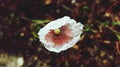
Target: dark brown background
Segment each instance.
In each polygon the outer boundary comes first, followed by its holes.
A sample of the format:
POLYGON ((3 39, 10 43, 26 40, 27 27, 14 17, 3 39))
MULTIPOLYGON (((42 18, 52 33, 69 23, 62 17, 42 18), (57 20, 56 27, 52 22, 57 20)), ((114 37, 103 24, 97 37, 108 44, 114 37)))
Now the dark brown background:
POLYGON ((46 66, 53 67, 120 67, 120 2, 117 0, 76 0, 76 2, 71 4, 71 0, 0 0, 0 53, 6 53, 12 55, 19 56, 23 56, 25 60, 23 67, 48 67, 46 66), (43 27, 43 26, 48 23, 44 21, 48 20, 51 21, 64 16, 69 16, 77 21, 82 23, 85 27, 84 28, 84 32, 81 37, 81 40, 73 47, 69 49, 58 54, 56 53, 50 52, 44 48, 44 47, 39 41, 37 33, 38 33, 39 29, 43 27), (31 21, 34 19, 38 19, 41 20, 42 24, 35 22, 31 21))

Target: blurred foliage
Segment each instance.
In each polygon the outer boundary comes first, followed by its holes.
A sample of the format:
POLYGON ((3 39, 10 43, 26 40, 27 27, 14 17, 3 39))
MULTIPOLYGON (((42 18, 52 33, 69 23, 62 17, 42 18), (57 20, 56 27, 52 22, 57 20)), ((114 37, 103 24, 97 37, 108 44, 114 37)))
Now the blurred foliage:
POLYGON ((32 20, 32 22, 36 22, 33 24, 41 24, 41 25, 49 22, 49 20, 32 20))

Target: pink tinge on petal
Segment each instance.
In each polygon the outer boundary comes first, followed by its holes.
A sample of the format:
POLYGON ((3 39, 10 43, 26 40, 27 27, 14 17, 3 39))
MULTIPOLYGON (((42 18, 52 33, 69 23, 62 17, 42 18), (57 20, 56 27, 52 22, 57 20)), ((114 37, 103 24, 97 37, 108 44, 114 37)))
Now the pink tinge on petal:
POLYGON ((68 42, 72 39, 71 30, 66 24, 65 26, 63 26, 60 28, 61 32, 60 34, 56 35, 54 32, 54 30, 49 30, 51 31, 47 33, 45 37, 45 40, 48 42, 52 42, 56 45, 54 46, 59 46, 57 45, 61 46, 68 42))
POLYGON ((70 31, 72 31, 69 27, 69 25, 65 25, 61 27, 62 32, 68 36, 71 36, 72 38, 72 32, 70 31))

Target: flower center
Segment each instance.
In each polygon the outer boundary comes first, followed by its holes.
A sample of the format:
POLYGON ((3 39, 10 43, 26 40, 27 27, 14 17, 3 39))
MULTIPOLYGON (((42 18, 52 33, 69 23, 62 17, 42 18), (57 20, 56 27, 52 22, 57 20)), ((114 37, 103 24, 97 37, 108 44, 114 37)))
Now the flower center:
POLYGON ((60 28, 57 28, 53 30, 54 29, 49 30, 51 31, 47 33, 45 37, 46 41, 51 42, 52 42, 56 45, 54 46, 58 45, 60 46, 61 45, 65 45, 63 44, 68 43, 68 40, 69 42, 72 38, 71 32, 72 34, 70 27, 69 29, 68 25, 65 25, 60 28))
POLYGON ((59 33, 60 35, 61 30, 59 28, 55 28, 57 29, 54 29, 54 34, 58 35, 59 33))

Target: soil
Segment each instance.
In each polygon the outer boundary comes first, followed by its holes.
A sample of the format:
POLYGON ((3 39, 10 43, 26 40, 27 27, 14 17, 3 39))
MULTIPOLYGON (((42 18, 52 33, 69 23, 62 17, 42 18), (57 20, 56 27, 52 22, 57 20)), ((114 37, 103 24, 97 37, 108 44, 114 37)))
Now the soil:
POLYGON ((10 55, 21 56, 24 58, 24 63, 23 67, 120 67, 120 1, 118 0, 67 0, 0 0, 0 53, 6 53, 10 55), (80 41, 73 47, 67 50, 60 53, 56 53, 46 50, 39 40, 37 34, 40 28, 44 27, 48 22, 49 21, 45 22, 45 20, 51 21, 64 16, 70 16, 70 17, 75 19, 77 22, 81 22, 84 26, 84 32, 81 37, 80 41), (33 22, 32 19, 42 20, 42 23, 33 22))

